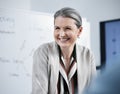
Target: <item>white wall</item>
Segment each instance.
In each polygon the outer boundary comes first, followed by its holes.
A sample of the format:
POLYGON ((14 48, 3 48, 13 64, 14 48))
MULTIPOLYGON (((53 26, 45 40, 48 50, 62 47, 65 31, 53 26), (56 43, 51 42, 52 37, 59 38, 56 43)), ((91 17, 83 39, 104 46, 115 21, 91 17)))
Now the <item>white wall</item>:
POLYGON ((30 9, 30 2, 31 4, 30 0, 0 0, 0 8, 6 8, 19 9, 25 9, 26 10, 30 9))
POLYGON ((62 7, 66 6, 75 8, 80 12, 81 16, 87 18, 91 25, 91 47, 94 53, 95 53, 96 61, 97 65, 101 64, 100 63, 100 40, 99 22, 102 21, 112 19, 120 18, 120 11, 119 13, 120 5, 120 0, 54 0, 48 1, 50 0, 0 0, 0 7, 3 8, 12 8, 19 9, 30 10, 42 12, 53 13, 57 10, 61 8, 62 7))

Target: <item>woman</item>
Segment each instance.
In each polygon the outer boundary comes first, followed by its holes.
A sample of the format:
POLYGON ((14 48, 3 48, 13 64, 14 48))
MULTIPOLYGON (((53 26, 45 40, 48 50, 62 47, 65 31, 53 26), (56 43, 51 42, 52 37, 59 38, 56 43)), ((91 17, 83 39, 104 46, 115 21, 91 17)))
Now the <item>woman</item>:
POLYGON ((77 44, 76 41, 77 39, 80 35, 82 31, 82 20, 79 14, 75 9, 69 8, 63 8, 59 10, 54 14, 54 36, 55 42, 47 43, 40 46, 36 51, 33 58, 33 74, 32 93, 35 94, 81 94, 84 89, 89 85, 93 77, 96 73, 95 63, 94 61, 94 57, 90 50, 77 44))

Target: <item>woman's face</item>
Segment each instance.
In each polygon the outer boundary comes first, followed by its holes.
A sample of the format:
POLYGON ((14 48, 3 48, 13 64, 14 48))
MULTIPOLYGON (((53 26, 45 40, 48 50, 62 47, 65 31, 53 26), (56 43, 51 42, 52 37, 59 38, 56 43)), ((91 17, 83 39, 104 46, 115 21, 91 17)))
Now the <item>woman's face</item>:
POLYGON ((78 28, 75 23, 75 20, 70 18, 64 17, 59 16, 59 17, 56 18, 54 22, 54 36, 55 40, 60 47, 63 48, 74 46, 75 43, 77 38, 80 34, 81 30, 82 32, 82 27, 78 28))

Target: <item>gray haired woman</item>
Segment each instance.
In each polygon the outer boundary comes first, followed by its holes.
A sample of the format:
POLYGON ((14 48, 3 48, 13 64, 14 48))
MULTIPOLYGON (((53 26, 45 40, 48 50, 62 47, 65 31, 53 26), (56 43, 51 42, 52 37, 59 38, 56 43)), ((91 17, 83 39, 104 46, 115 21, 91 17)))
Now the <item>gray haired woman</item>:
POLYGON ((95 60, 94 57, 93 53, 87 48, 79 45, 76 42, 77 39, 81 34, 83 28, 82 25, 82 21, 81 17, 77 11, 75 9, 66 7, 57 11, 54 15, 54 37, 55 41, 50 43, 46 43, 42 45, 35 51, 33 59, 33 68, 32 87, 32 94, 82 94, 83 90, 89 85, 91 81, 96 74, 95 60))

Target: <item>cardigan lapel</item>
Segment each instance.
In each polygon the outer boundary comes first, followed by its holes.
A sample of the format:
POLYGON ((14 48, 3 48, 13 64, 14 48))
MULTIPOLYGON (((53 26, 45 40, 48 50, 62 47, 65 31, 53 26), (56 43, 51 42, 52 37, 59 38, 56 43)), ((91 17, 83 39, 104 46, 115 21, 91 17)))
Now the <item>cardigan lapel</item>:
POLYGON ((85 52, 83 47, 77 45, 76 47, 77 57, 77 66, 78 80, 78 94, 82 94, 83 90, 84 90, 86 85, 88 84, 88 81, 89 77, 88 79, 89 75, 88 77, 90 71, 91 72, 90 70, 89 72, 89 65, 85 56, 85 52))
POLYGON ((50 90, 49 94, 57 94, 57 86, 56 88, 57 84, 59 75, 59 55, 57 45, 55 42, 51 45, 53 46, 49 49, 50 51, 50 56, 49 54, 50 58, 50 62, 49 60, 50 66, 50 73, 51 71, 50 76, 50 88, 49 92, 50 90))
POLYGON ((82 83, 83 84, 82 80, 83 78, 83 70, 84 72, 83 67, 83 60, 81 59, 84 59, 80 57, 82 57, 81 53, 82 54, 81 50, 82 52, 82 48, 78 47, 77 43, 76 45, 76 49, 77 61, 77 71, 78 75, 77 73, 78 77, 78 94, 81 94, 83 89, 82 85, 83 87, 82 83))

